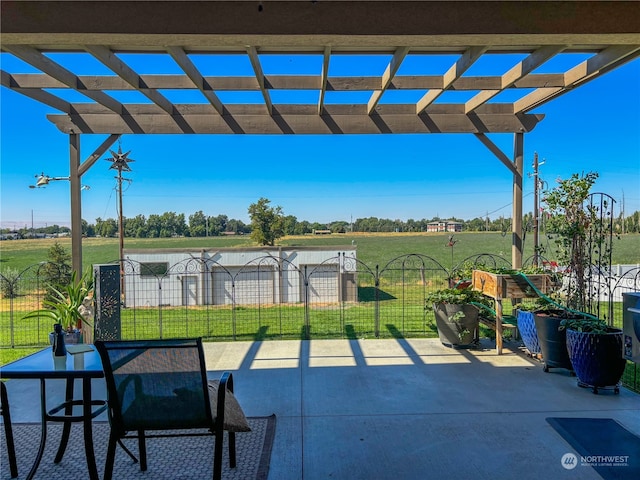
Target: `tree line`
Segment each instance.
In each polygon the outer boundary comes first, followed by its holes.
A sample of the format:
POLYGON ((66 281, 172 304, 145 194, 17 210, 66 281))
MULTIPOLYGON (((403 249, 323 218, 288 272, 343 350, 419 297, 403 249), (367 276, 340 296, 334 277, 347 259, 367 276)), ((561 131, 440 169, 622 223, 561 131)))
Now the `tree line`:
MULTIPOLYGON (((250 234, 257 229, 262 231, 260 220, 254 223, 253 216, 270 213, 276 214, 268 222, 277 222, 274 226, 279 237, 285 235, 305 235, 320 230, 328 230, 334 233, 369 232, 425 232, 429 222, 452 221, 461 223, 464 231, 480 231, 511 232, 511 218, 502 216, 492 219, 488 217, 468 220, 453 218, 410 219, 406 220, 373 217, 359 218, 352 221, 338 220, 327 223, 313 222, 298 219, 295 215, 284 215, 280 207, 269 207, 269 199, 261 199, 249 207, 252 223, 246 224, 241 220, 230 218, 226 215, 208 216, 201 209, 186 217, 184 213, 166 212, 162 214, 140 215, 124 219, 124 236, 130 238, 206 237, 234 234, 241 235, 250 234), (252 207, 255 211, 251 214, 252 207)), ((97 218, 93 224, 82 220, 83 235, 88 236, 114 237, 118 235, 118 224, 116 219, 110 218, 105 219, 97 218)), ((25 227, 19 230, 1 229, 0 233, 5 234, 13 233, 20 238, 28 238, 33 235, 62 235, 70 233, 69 227, 53 225, 34 229, 25 227)), ((618 217, 615 221, 616 231, 620 233, 640 233, 640 210, 622 219, 618 217)), ((523 227, 532 231, 533 223, 532 212, 523 216, 523 227)), ((547 232, 544 215, 540 222, 540 232, 547 232)))

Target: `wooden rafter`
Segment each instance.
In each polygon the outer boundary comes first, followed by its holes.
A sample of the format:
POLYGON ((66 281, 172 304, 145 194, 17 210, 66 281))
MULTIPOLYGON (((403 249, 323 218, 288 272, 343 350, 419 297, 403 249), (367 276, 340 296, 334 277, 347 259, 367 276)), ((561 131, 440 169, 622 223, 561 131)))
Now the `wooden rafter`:
POLYGON ((637 57, 640 52, 640 45, 621 45, 617 46, 610 46, 591 58, 584 61, 571 69, 564 74, 564 79, 563 86, 559 88, 551 88, 541 87, 522 98, 514 103, 514 113, 526 112, 549 101, 587 81, 591 80, 605 73, 621 63, 633 58, 637 57))
POLYGON ((224 112, 224 108, 222 103, 213 91, 210 84, 206 81, 193 63, 188 57, 183 48, 179 47, 174 47, 168 46, 167 50, 176 63, 182 68, 193 83, 207 99, 217 112, 222 115, 224 112))
POLYGON ((384 93, 391 83, 402 62, 408 53, 409 51, 409 47, 401 47, 396 50, 382 77, 381 86, 380 90, 375 90, 368 101, 367 108, 367 114, 371 115, 384 93))
MULTIPOLYGON (((435 88, 430 89, 417 103, 416 108, 416 113, 418 114, 425 110, 430 105, 446 90, 450 88, 464 73, 488 48, 484 46, 482 47, 470 47, 442 77, 442 84, 435 88)), ((474 89, 479 87, 472 84, 474 89)))
POLYGON ((324 107, 324 99, 326 91, 327 86, 329 66, 330 60, 331 51, 330 47, 325 47, 322 66, 320 86, 320 91, 318 105, 318 115, 322 114, 324 107))
MULTIPOLYGON (((112 111, 119 114, 123 113, 123 108, 122 104, 103 92, 94 90, 87 90, 78 77, 73 73, 52 60, 30 46, 18 45, 3 45, 3 49, 9 52, 39 70, 44 72, 61 83, 65 86, 81 93, 112 111)), ((47 96, 49 100, 53 99, 47 96)))
POLYGON ((166 112, 170 114, 174 114, 174 106, 169 100, 156 90, 148 87, 137 73, 121 60, 108 48, 102 45, 85 45, 85 50, 114 72, 137 90, 148 98, 166 112))
POLYGON ((536 50, 523 60, 513 67, 501 77, 501 83, 500 88, 484 90, 465 103, 465 109, 466 113, 470 113, 483 104, 500 93, 505 89, 509 88, 517 81, 521 79, 550 58, 563 50, 566 47, 546 46, 536 50))
POLYGON ((247 49, 247 53, 260 89, 262 93, 264 99, 268 114, 272 116, 273 110, 273 105, 271 101, 270 95, 266 85, 265 84, 265 77, 258 57, 257 50, 254 46, 248 46, 247 49))

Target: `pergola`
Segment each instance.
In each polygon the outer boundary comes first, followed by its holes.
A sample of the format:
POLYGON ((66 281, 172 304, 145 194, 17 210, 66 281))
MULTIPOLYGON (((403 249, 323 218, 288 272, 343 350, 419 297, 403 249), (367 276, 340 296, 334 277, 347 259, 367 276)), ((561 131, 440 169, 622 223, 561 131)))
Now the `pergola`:
POLYGON ((467 133, 475 135, 513 175, 512 264, 522 266, 522 195, 524 134, 532 130, 545 116, 532 110, 640 55, 640 4, 636 1, 411 1, 270 0, 222 1, 1 1, 1 49, 34 67, 38 73, 10 73, 2 69, 2 85, 58 110, 47 118, 69 137, 72 244, 73 269, 82 270, 81 178, 122 134, 322 134, 467 133), (385 55, 389 61, 379 75, 330 75, 332 60, 348 55, 354 58, 385 55), (316 57, 319 66, 316 74, 265 73, 264 60, 273 55, 316 57), (240 55, 250 63, 252 75, 208 74, 201 67, 203 58, 240 55), (128 53, 170 57, 181 73, 138 73, 122 57, 128 53), (79 75, 57 62, 50 53, 70 53, 87 56, 107 67, 109 74, 79 75), (505 54, 518 54, 521 58, 505 70, 482 76, 464 75, 476 62, 505 54), (406 64, 419 65, 444 54, 456 58, 443 71, 404 75, 400 69, 406 64), (79 137, 84 133, 109 135, 99 148, 81 162, 79 137), (537 70, 552 60, 579 53, 586 58, 564 70, 542 73, 537 70), (504 153, 487 135, 496 133, 513 134, 514 146, 512 153, 504 153), (314 92, 314 102, 274 101, 278 93, 314 92), (260 100, 243 103, 223 101, 228 92, 258 92, 260 100), (364 101, 330 101, 334 94, 364 91, 364 101), (196 102, 172 101, 170 92, 183 91, 199 94, 196 102), (116 92, 137 92, 142 101, 118 101, 116 92), (84 96, 81 102, 65 100, 65 89, 84 96), (467 92, 463 101, 451 101, 450 92, 467 92), (407 92, 414 94, 414 101, 392 101, 407 92))

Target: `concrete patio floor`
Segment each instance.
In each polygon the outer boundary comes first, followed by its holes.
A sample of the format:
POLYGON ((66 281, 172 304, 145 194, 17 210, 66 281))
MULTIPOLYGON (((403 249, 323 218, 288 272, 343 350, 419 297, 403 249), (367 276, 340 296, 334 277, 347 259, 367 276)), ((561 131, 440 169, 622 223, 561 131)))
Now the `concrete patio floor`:
MULTIPOLYGON (((213 379, 226 369, 234 373, 236 395, 248 416, 277 415, 277 426, 269 476, 271 480, 360 479, 565 479, 601 479, 591 467, 579 466, 572 470, 563 469, 560 459, 566 453, 575 452, 544 419, 548 417, 593 417, 614 419, 640 436, 640 395, 623 388, 618 396, 607 390, 595 396, 591 390, 577 387, 575 378, 560 368, 544 374, 541 363, 519 352, 518 343, 506 344, 503 356, 496 355, 492 342, 485 342, 479 350, 452 350, 441 345, 438 339, 345 340, 230 342, 205 344, 208 369, 213 379)), ((39 413, 38 381, 12 380, 7 384, 14 422, 37 422, 39 413)), ((96 381, 94 397, 104 398, 104 384, 96 381)), ((48 398, 52 404, 62 392, 61 388, 48 398)))

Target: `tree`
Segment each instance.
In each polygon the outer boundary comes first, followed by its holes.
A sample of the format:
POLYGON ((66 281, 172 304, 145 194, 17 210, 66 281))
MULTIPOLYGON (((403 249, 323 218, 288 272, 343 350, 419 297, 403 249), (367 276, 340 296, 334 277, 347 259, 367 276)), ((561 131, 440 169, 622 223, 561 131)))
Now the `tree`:
POLYGON ((95 229, 93 225, 89 224, 86 220, 82 219, 81 223, 82 225, 82 232, 83 236, 90 237, 96 236, 95 235, 95 229))
POLYGON ((209 231, 211 235, 220 235, 227 231, 228 225, 228 217, 221 214, 215 217, 209 217, 209 231))
POLYGON ((54 289, 63 287, 69 284, 72 276, 71 255, 65 248, 56 241, 50 248, 47 253, 48 261, 42 265, 42 276, 46 286, 45 301, 50 300, 54 298, 54 289))
POLYGON ((139 214, 132 218, 125 218, 124 221, 125 233, 125 237, 146 238, 147 233, 146 230, 146 219, 144 215, 139 214))
POLYGON ((289 216, 284 217, 284 231, 285 235, 295 235, 296 233, 296 226, 298 222, 296 217, 292 215, 287 215, 289 216))
POLYGON ((189 224, 188 228, 189 236, 194 237, 202 237, 207 235, 207 219, 205 215, 202 210, 199 210, 188 217, 189 224))
POLYGON ((258 200, 258 202, 250 205, 248 211, 251 221, 251 238, 260 245, 268 245, 273 246, 276 240, 284 235, 283 231, 284 217, 280 206, 274 207, 270 207, 270 200, 263 197, 258 200))
POLYGON ((19 294, 20 288, 20 273, 17 269, 11 268, 7 268, 0 272, 0 294, 5 298, 11 299, 16 298, 19 294))

